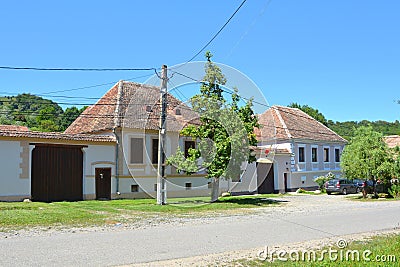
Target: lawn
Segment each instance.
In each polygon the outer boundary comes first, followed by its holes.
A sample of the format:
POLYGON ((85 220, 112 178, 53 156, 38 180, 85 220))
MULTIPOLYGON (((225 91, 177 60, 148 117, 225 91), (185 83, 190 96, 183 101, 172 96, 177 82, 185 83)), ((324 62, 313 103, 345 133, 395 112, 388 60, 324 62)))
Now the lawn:
POLYGON ((275 195, 237 196, 220 198, 218 202, 213 203, 209 203, 209 197, 183 198, 168 199, 168 205, 159 206, 154 199, 119 200, 103 201, 54 202, 53 203, 31 202, 0 202, 0 231, 4 231, 29 227, 42 226, 90 226, 110 224, 121 222, 129 223, 153 216, 196 216, 211 215, 217 213, 229 212, 245 208, 249 209, 261 207, 266 207, 279 204, 279 202, 272 199, 279 196, 275 195))
MULTIPOLYGON (((332 260, 330 259, 329 254, 325 254, 324 260, 318 260, 323 251, 316 251, 317 259, 316 261, 308 261, 307 256, 305 261, 292 261, 288 256, 284 257, 288 259, 286 262, 277 260, 272 262, 259 260, 240 260, 235 262, 244 266, 275 266, 279 267, 283 266, 304 267, 309 266, 313 267, 326 266, 324 267, 333 266, 342 266, 346 267, 359 266, 400 266, 400 235, 393 235, 389 236, 385 236, 375 237, 368 241, 357 241, 350 244, 342 250, 337 247, 331 247, 336 250, 338 254, 332 254, 332 260), (357 256, 352 257, 351 255, 354 251, 358 251, 359 255, 359 261, 357 256), (346 259, 346 252, 349 256, 346 259), (339 257, 335 260, 335 255, 339 257), (340 255, 343 255, 341 259, 340 255)), ((324 249, 329 250, 329 248, 325 248, 324 249)))

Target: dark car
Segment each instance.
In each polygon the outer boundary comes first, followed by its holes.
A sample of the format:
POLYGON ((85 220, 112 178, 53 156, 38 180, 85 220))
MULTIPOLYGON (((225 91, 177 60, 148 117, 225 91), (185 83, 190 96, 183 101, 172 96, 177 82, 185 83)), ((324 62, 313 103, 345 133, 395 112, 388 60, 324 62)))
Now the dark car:
POLYGON ((365 180, 363 186, 361 190, 362 190, 364 194, 373 194, 374 192, 374 187, 375 189, 377 194, 382 193, 389 193, 388 190, 390 186, 386 184, 384 184, 379 181, 375 181, 370 179, 371 180, 365 180))
POLYGON ((359 191, 358 186, 353 182, 347 179, 333 179, 326 182, 325 187, 327 194, 329 195, 332 193, 339 193, 345 195, 351 193, 358 193, 359 191))
POLYGON ((367 180, 365 179, 353 179, 352 181, 355 185, 356 183, 357 188, 357 192, 361 192, 363 188, 364 187, 367 180))

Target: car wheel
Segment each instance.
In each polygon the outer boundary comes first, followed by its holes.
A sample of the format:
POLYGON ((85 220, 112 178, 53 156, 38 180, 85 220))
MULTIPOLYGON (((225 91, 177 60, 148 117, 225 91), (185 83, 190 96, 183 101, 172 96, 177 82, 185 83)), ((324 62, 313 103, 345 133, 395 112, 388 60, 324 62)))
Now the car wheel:
POLYGON ((327 192, 328 195, 331 195, 331 192, 327 192))
POLYGON ((343 196, 344 195, 347 195, 347 189, 345 187, 342 191, 343 196))
POLYGON ((359 187, 357 187, 356 192, 356 193, 360 193, 361 191, 359 187))

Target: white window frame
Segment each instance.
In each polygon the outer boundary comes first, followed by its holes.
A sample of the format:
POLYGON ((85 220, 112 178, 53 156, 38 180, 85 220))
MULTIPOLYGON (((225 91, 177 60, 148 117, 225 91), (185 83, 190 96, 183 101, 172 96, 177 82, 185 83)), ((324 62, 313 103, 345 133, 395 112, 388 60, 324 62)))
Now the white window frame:
POLYGON ((335 146, 334 149, 334 162, 336 163, 340 163, 341 159, 341 148, 339 146, 335 146), (339 161, 336 161, 336 150, 339 150, 339 161))
POLYGON ((307 162, 306 151, 306 145, 304 144, 298 144, 297 147, 297 162, 300 164, 305 164, 307 162), (304 161, 300 161, 300 148, 303 148, 304 149, 303 158, 304 156, 304 161))
POLYGON ((329 146, 324 146, 323 149, 323 162, 326 163, 330 163, 331 161, 331 157, 330 153, 331 151, 331 147, 329 146), (325 159, 326 151, 325 153, 326 149, 328 149, 328 158, 327 162, 325 159))

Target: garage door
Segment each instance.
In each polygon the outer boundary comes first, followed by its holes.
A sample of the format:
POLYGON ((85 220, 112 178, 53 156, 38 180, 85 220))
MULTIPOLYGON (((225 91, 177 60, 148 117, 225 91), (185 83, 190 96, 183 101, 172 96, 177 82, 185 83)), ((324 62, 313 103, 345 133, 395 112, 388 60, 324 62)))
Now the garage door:
POLYGON ((42 201, 46 202, 57 201, 74 201, 83 199, 83 157, 82 146, 72 146, 40 144, 35 144, 35 147, 32 152, 31 194, 34 201, 42 201))

